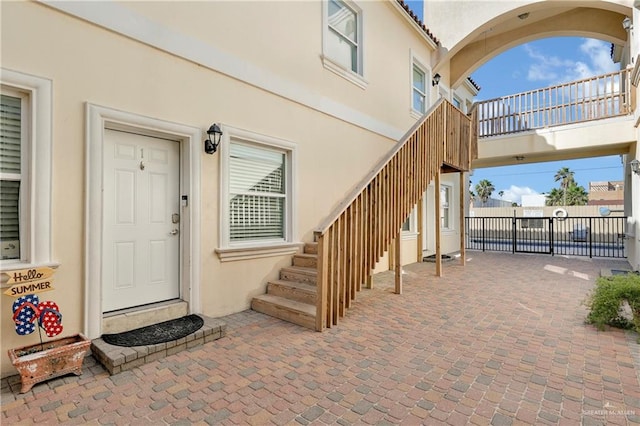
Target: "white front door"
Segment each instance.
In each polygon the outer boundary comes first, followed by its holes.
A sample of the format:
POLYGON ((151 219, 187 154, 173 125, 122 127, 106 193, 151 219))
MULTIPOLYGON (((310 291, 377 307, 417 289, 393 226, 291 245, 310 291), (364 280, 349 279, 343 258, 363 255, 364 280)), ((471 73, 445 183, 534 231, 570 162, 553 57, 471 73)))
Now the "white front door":
POLYGON ((178 142, 119 131, 105 129, 103 191, 102 312, 108 312, 173 299, 180 297, 180 210, 179 187, 180 146, 178 142))

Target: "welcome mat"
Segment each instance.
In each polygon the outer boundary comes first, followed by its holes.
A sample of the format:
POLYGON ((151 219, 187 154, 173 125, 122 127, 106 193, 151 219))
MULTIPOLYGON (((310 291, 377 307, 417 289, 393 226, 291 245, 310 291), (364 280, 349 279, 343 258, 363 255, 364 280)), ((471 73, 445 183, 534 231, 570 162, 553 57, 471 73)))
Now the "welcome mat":
POLYGON ((102 339, 107 343, 112 345, 129 347, 134 346, 142 346, 158 344, 179 339, 184 337, 200 329, 204 323, 203 319, 197 315, 193 314, 187 316, 132 330, 126 332, 110 334, 103 334, 102 339))
MULTIPOLYGON (((435 263, 437 259, 436 255, 435 254, 433 255, 427 256, 423 258, 423 262, 431 262, 435 263)), ((441 261, 449 261, 453 260, 453 256, 447 255, 448 254, 445 254, 441 255, 441 261)))

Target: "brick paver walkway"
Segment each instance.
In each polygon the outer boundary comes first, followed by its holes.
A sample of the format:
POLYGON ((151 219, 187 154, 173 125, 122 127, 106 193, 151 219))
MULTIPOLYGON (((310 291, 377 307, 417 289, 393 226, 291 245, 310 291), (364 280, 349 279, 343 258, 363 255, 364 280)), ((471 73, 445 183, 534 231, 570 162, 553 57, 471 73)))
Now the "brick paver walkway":
POLYGON ((32 391, 21 396, 12 381, 2 380, 2 424, 32 423, 107 424, 399 424, 588 424, 628 424, 640 422, 639 353, 634 334, 618 330, 598 331, 583 322, 586 310, 582 303, 602 267, 623 268, 627 264, 619 261, 470 252, 466 268, 456 262, 444 263, 444 277, 434 278, 434 264, 407 265, 403 295, 392 295, 392 275, 385 273, 375 277, 376 289, 362 291, 352 309, 338 327, 320 334, 250 311, 226 317, 229 335, 222 339, 111 377, 89 357, 82 377, 69 376, 35 386, 32 391))

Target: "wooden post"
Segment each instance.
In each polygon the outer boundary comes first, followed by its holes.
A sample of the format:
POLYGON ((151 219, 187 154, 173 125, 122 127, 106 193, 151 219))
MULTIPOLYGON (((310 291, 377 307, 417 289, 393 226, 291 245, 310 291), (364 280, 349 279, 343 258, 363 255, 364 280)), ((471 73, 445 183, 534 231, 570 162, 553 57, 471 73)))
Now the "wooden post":
POLYGON ((317 238, 318 244, 317 270, 318 274, 317 281, 316 319, 315 331, 323 331, 326 326, 327 308, 328 267, 328 248, 325 243, 325 236, 320 234, 317 238))
POLYGON ((388 253, 388 270, 395 270, 396 263, 395 262, 396 259, 395 254, 396 245, 394 240, 389 246, 388 253))
POLYGON ((459 174, 460 176, 460 208, 459 212, 460 226, 460 260, 462 265, 464 266, 466 262, 465 237, 465 215, 466 205, 465 201, 466 185, 465 173, 461 171, 459 174))
POLYGON ((440 196, 441 198, 441 180, 440 173, 441 171, 439 166, 435 174, 435 198, 434 202, 435 214, 434 213, 435 221, 435 244, 436 254, 435 252, 436 260, 435 264, 436 266, 436 276, 441 277, 442 275, 441 248, 441 219, 440 215, 441 203, 440 196))
POLYGON ((402 275, 401 254, 401 241, 402 243, 401 234, 401 229, 397 235, 395 239, 395 294, 402 294, 402 275))
POLYGON ((416 207, 417 213, 417 237, 416 248, 417 262, 422 262, 423 258, 423 214, 423 196, 421 196, 418 202, 416 207))

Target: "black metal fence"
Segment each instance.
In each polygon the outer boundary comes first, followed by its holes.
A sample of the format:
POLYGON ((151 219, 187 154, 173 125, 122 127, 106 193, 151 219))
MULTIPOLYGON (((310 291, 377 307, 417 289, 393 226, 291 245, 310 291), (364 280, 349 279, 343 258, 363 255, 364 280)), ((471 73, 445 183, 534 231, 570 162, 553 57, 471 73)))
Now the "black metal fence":
POLYGON ((471 250, 516 252, 616 258, 626 258, 625 237, 627 217, 570 217, 566 218, 548 217, 529 218, 515 217, 466 217, 466 248, 471 250))

